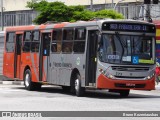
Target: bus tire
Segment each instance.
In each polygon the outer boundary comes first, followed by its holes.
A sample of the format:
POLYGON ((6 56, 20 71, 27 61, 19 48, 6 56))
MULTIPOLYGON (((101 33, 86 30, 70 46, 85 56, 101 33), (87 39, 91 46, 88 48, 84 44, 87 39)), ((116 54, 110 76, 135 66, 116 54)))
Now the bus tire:
POLYGON ((130 90, 120 90, 120 96, 123 97, 128 97, 129 95, 130 90))
POLYGON ((26 89, 30 91, 34 89, 34 84, 31 79, 31 71, 28 69, 27 69, 24 74, 24 85, 26 89))
POLYGON ((75 88, 75 93, 77 97, 83 96, 85 89, 86 88, 81 87, 81 78, 79 74, 77 74, 76 77, 75 82, 75 86, 74 84, 75 88))

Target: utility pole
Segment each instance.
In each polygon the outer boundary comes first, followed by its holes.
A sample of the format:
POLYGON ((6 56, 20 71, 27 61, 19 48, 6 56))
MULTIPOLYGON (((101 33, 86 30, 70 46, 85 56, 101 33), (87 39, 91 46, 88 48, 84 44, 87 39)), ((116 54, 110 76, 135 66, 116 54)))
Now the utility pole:
POLYGON ((150 4, 158 4, 159 0, 144 0, 144 13, 143 11, 144 15, 143 16, 145 21, 150 22, 152 22, 152 20, 150 12, 151 11, 150 8, 150 4))
POLYGON ((112 10, 114 7, 114 0, 112 0, 112 10))
POLYGON ((150 4, 144 4, 144 10, 143 8, 144 12, 144 21, 151 22, 152 22, 150 12, 150 4))
POLYGON ((91 0, 90 8, 92 12, 93 10, 93 0, 91 0))
POLYGON ((3 24, 4 26, 3 21, 3 0, 1 0, 1 28, 3 32, 4 27, 3 24))

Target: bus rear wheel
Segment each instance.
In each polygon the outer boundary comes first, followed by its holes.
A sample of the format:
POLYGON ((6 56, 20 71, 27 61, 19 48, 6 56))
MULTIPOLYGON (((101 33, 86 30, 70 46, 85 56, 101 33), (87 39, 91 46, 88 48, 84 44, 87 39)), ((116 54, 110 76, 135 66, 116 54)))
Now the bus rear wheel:
POLYGON ((130 90, 120 90, 119 92, 121 97, 128 97, 129 95, 130 90))
POLYGON ((75 92, 77 97, 83 96, 85 89, 84 87, 81 87, 81 79, 79 74, 77 74, 76 77, 75 82, 75 86, 74 84, 75 88, 75 92))

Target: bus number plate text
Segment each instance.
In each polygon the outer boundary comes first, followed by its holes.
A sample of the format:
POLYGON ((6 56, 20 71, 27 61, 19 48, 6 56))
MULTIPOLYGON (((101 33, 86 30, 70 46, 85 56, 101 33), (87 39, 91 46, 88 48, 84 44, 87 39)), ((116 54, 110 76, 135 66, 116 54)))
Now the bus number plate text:
POLYGON ((116 72, 116 76, 122 76, 122 73, 120 72, 116 72))

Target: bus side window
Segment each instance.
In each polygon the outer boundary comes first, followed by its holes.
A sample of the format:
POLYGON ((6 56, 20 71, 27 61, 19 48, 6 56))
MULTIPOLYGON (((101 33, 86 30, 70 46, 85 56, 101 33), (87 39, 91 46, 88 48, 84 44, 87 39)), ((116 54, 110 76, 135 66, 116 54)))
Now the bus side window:
POLYGON ((38 31, 33 31, 32 35, 34 36, 32 36, 33 38, 31 45, 31 51, 34 52, 39 52, 40 38, 40 32, 38 31))
POLYGON ((51 51, 54 52, 61 52, 61 48, 62 34, 62 30, 60 29, 56 30, 54 30, 53 33, 52 43, 51 47, 51 51))
POLYGON ((24 41, 23 48, 23 52, 30 52, 31 46, 32 36, 32 32, 31 31, 27 31, 25 32, 24 41))
POLYGON ((15 37, 15 33, 11 32, 13 33, 7 33, 6 42, 6 52, 14 52, 14 51, 15 47, 14 49, 15 44, 14 43, 15 37))
POLYGON ((73 49, 74 53, 84 53, 85 49, 85 45, 86 33, 86 29, 84 28, 76 28, 75 31, 75 37, 73 49))
POLYGON ((73 43, 74 33, 74 29, 72 28, 73 29, 69 28, 71 29, 64 29, 63 31, 63 35, 62 48, 62 52, 67 53, 71 53, 73 48, 73 43))

